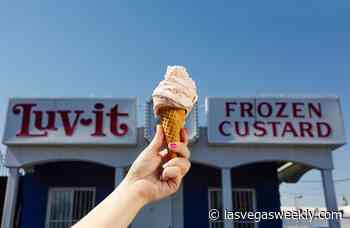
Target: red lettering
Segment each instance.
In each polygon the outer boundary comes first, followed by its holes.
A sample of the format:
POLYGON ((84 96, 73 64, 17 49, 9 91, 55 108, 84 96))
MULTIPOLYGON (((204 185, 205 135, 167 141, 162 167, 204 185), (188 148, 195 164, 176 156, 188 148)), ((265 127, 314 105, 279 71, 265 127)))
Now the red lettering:
POLYGON ((286 107, 287 107, 287 103, 285 102, 276 102, 277 113, 276 116, 278 118, 288 118, 288 114, 285 113, 286 107))
POLYGON ((266 118, 271 116, 272 114, 273 109, 271 104, 266 102, 263 102, 259 104, 257 108, 257 111, 260 116, 266 118), (267 108, 267 112, 265 113, 263 112, 264 106, 267 108))
POLYGON ((240 113, 241 117, 246 117, 245 113, 246 114, 247 112, 248 117, 253 117, 253 104, 251 103, 246 102, 242 102, 241 104, 240 102, 240 113))
POLYGON ((92 112, 95 113, 95 129, 94 133, 91 134, 91 136, 106 136, 103 131, 103 111, 100 111, 104 109, 104 105, 101 103, 96 103, 94 107, 97 109, 92 112))
POLYGON ((313 125, 311 123, 307 122, 301 122, 299 123, 300 131, 300 136, 305 138, 306 134, 310 137, 313 138, 314 136, 312 131, 313 125))
POLYGON ((128 116, 128 113, 124 113, 118 112, 118 104, 111 108, 110 113, 107 114, 107 116, 110 116, 110 130, 113 135, 120 137, 126 135, 128 131, 128 125, 122 122, 118 128, 118 117, 127 116, 128 116), (118 131, 119 127, 122 131, 120 132, 118 131))
POLYGON ((302 107, 304 107, 304 103, 293 103, 292 105, 293 113, 293 117, 298 118, 305 118, 305 115, 302 115, 302 111, 303 111, 302 107))
POLYGON ((224 131, 224 125, 226 124, 231 125, 229 121, 224 121, 220 123, 218 128, 221 135, 226 136, 231 136, 231 133, 228 133, 224 131))
POLYGON ((278 136, 277 125, 280 125, 281 123, 282 122, 277 122, 271 121, 273 122, 268 122, 269 125, 270 123, 272 130, 273 136, 276 137, 278 136))
POLYGON ((69 115, 72 111, 71 111, 59 110, 61 111, 57 111, 60 115, 62 120, 63 126, 65 133, 67 136, 71 136, 73 135, 80 117, 83 112, 85 111, 79 110, 74 111, 75 115, 75 117, 73 121, 73 123, 71 123, 69 115))
POLYGON ((255 132, 254 135, 257 137, 263 137, 267 135, 267 130, 265 128, 265 123, 260 121, 257 121, 253 123, 254 128, 259 132, 255 132))
POLYGON ((231 106, 237 105, 237 103, 235 102, 225 102, 225 109, 226 117, 230 117, 230 113, 232 110, 232 112, 236 110, 231 106))
POLYGON ((48 118, 46 126, 43 126, 42 120, 43 118, 43 112, 41 111, 33 111, 35 117, 35 121, 34 125, 37 129, 42 130, 57 130, 55 122, 56 120, 56 112, 52 111, 46 111, 48 118))
POLYGON ((313 118, 313 114, 315 114, 318 118, 322 118, 322 108, 320 103, 317 103, 317 108, 315 104, 311 103, 309 103, 308 106, 309 114, 310 118, 313 118))
POLYGON ((104 129, 105 122, 104 121, 105 115, 110 117, 110 132, 115 136, 121 137, 127 134, 129 130, 128 124, 120 122, 120 117, 126 117, 130 114, 118 111, 118 105, 113 106, 110 110, 110 113, 104 114, 105 105, 101 102, 94 105, 94 110, 91 111, 95 118, 83 118, 85 111, 81 110, 54 110, 42 111, 33 109, 38 106, 35 104, 17 104, 13 105, 12 110, 13 113, 20 116, 22 120, 20 124, 20 128, 16 134, 19 137, 47 137, 50 131, 57 131, 59 127, 56 127, 57 117, 61 119, 63 131, 66 136, 73 136, 78 127, 79 123, 84 126, 90 126, 94 123, 91 136, 106 136, 104 129))
POLYGON ((237 134, 238 135, 242 137, 248 136, 249 134, 249 122, 245 121, 243 123, 244 127, 243 130, 243 134, 241 131, 242 128, 240 128, 240 122, 236 121, 235 122, 235 130, 237 134))
POLYGON ((286 122, 284 126, 284 128, 281 135, 282 137, 286 137, 284 136, 288 133, 293 133, 291 134, 295 137, 298 137, 298 135, 294 127, 292 126, 294 125, 290 122, 286 122))
POLYGON ((332 128, 331 127, 328 123, 324 122, 318 122, 317 124, 316 122, 317 132, 318 136, 321 138, 326 138, 330 136, 332 132, 332 128))
POLYGON ((19 115, 21 112, 21 108, 22 110, 22 117, 21 128, 17 134, 16 135, 16 136, 21 137, 44 137, 48 135, 47 131, 42 132, 44 133, 39 134, 35 134, 30 132, 30 126, 31 112, 33 107, 38 106, 35 104, 17 104, 13 106, 12 110, 14 114, 19 115))

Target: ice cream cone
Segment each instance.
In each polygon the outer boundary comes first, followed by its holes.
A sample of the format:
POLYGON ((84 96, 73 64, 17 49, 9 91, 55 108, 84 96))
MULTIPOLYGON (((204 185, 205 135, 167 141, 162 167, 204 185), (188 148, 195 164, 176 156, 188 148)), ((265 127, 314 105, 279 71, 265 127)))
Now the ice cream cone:
MULTIPOLYGON (((162 126, 165 136, 165 141, 167 145, 181 141, 180 131, 184 126, 186 116, 190 113, 198 98, 196 86, 195 82, 191 78, 184 67, 180 66, 168 66, 164 79, 158 85, 152 93, 154 115, 160 117, 160 123, 162 126)), ((168 156, 170 159, 176 157, 176 153, 171 151, 171 148, 168 148, 169 152, 168 156)))
MULTIPOLYGON (((165 140, 167 144, 179 142, 181 141, 180 130, 184 127, 186 115, 186 111, 184 109, 171 107, 170 106, 168 107, 161 107, 159 110, 160 123, 163 129, 164 134, 165 136, 165 140)), ((171 151, 170 147, 169 150, 169 157, 172 158, 177 157, 176 153, 171 151)))

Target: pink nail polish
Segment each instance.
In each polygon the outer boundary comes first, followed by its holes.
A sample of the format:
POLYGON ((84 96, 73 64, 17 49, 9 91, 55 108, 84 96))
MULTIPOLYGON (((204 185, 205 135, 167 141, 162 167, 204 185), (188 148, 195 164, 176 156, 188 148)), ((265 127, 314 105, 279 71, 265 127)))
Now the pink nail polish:
POLYGON ((170 146, 171 149, 176 149, 176 145, 177 146, 175 143, 171 143, 170 146))

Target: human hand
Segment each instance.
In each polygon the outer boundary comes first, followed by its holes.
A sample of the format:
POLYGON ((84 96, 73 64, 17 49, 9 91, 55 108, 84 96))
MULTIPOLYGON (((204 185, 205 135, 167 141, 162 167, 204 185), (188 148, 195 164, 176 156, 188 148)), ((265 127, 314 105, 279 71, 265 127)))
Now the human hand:
POLYGON ((167 146, 179 156, 167 161, 168 157, 168 149, 162 149, 164 138, 164 134, 161 126, 157 124, 156 134, 152 141, 141 153, 130 168, 128 173, 124 179, 121 185, 127 185, 130 191, 135 191, 143 200, 145 204, 161 199, 175 193, 178 189, 184 176, 190 170, 190 160, 189 162, 190 152, 187 146, 188 142, 188 135, 186 129, 181 129, 181 142, 173 143, 167 146))
POLYGON ((183 177, 190 170, 190 164, 189 160, 190 152, 187 146, 188 142, 188 135, 184 128, 181 131, 181 142, 175 143, 167 146, 173 151, 177 153, 179 157, 169 160, 168 151, 165 149, 161 151, 164 139, 163 130, 158 124, 156 134, 152 141, 140 154, 130 168, 128 173, 120 185, 105 199, 100 203, 82 219, 72 227, 77 228, 87 228, 91 227, 100 228, 124 228, 128 227, 140 209, 146 204, 163 198, 176 192, 180 185, 183 177))

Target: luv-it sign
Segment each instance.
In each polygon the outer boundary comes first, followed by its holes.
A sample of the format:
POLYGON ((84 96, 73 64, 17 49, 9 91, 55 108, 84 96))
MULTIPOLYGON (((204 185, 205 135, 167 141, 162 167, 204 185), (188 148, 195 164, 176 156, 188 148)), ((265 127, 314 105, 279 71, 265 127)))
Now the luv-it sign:
POLYGON ((91 99, 87 98, 63 99, 42 98, 40 99, 10 99, 8 110, 3 143, 8 145, 11 144, 136 144, 136 98, 106 99, 91 99))

